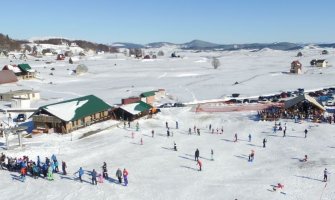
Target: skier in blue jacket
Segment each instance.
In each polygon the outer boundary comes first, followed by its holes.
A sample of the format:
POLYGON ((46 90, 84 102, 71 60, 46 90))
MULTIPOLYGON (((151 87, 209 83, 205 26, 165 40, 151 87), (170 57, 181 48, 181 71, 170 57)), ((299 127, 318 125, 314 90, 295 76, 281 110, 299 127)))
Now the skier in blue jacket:
POLYGON ((84 169, 83 171, 82 167, 78 168, 80 169, 74 174, 78 173, 79 177, 79 179, 82 183, 82 177, 84 174, 84 169))

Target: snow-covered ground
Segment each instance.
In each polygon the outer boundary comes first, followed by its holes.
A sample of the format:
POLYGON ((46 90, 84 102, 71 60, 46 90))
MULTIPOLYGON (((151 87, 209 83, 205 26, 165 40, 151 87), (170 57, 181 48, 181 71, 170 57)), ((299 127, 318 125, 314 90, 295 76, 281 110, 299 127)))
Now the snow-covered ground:
MULTIPOLYGON (((7 155, 20 157, 26 155, 35 160, 38 154, 42 158, 56 154, 59 161, 67 161, 69 175, 65 176, 55 174, 55 181, 27 178, 25 183, 12 179, 17 173, 1 171, 0 192, 5 199, 237 199, 335 199, 335 183, 331 174, 326 185, 323 181, 323 171, 325 167, 331 172, 335 172, 335 163, 334 124, 294 123, 290 121, 280 121, 287 124, 287 137, 282 137, 282 131, 274 134, 272 130, 273 122, 254 121, 256 112, 215 113, 194 113, 190 107, 164 109, 152 119, 139 119, 140 131, 135 131, 135 122, 131 123, 131 128, 116 127, 114 121, 95 125, 89 129, 79 130, 67 135, 35 135, 31 138, 24 139, 24 149, 3 150, 7 155), (109 181, 94 186, 90 184, 90 175, 84 174, 84 183, 77 182, 73 174, 81 166, 88 171, 95 169, 101 172, 101 165, 106 160, 110 176, 114 179, 117 168, 127 168, 129 172, 129 185, 125 187, 109 181), (199 172, 193 154, 198 147, 203 165, 203 171, 199 172), (225 129, 223 134, 212 134, 207 130, 210 123, 214 128, 225 129), (193 129, 194 125, 200 128, 201 136, 187 134, 189 128, 193 129), (79 139, 82 133, 101 128, 101 132, 79 139), (272 192, 272 185, 283 183, 285 188, 276 192, 272 192), (166 137, 165 121, 170 125, 173 137, 166 137), (251 150, 255 150, 255 160, 251 163, 246 160, 251 150), (306 153, 310 159, 306 162, 299 162, 306 153), (263 138, 268 140, 266 149, 261 146, 263 138), (214 149, 214 161, 210 160, 210 149, 214 149), (234 133, 238 134, 238 142, 233 142, 234 133), (303 132, 307 127, 309 132, 306 139, 303 132), (178 148, 177 152, 172 150, 175 141, 178 148), (179 130, 175 129, 175 121, 179 121, 179 130), (252 142, 247 142, 249 132, 252 136, 252 142), (155 137, 151 138, 151 130, 155 130, 155 137), (135 132, 135 138, 131 138, 131 132, 135 132), (141 137, 145 144, 139 145, 141 137)), ((55 61, 55 57, 43 58, 55 62, 46 65, 44 61, 27 61, 31 66, 39 72, 39 79, 21 81, 14 84, 1 85, 0 92, 12 90, 33 88, 40 91, 42 99, 31 106, 35 107, 88 94, 93 94, 112 104, 120 103, 121 98, 136 95, 146 91, 161 88, 166 89, 172 101, 192 102, 201 100, 220 99, 237 92, 244 96, 256 96, 301 88, 312 89, 334 86, 335 67, 321 69, 309 66, 310 59, 327 59, 331 65, 335 63, 334 49, 327 49, 330 55, 320 55, 321 49, 304 48, 302 52, 304 56, 300 58, 295 57, 298 51, 275 51, 267 49, 255 52, 245 50, 226 52, 205 52, 195 53, 184 51, 177 52, 182 58, 168 58, 172 51, 165 52, 166 56, 147 62, 118 55, 105 54, 83 58, 79 62, 87 65, 90 72, 79 77, 68 73, 78 65, 71 65, 66 61, 55 61), (303 75, 287 74, 291 62, 298 59, 303 65, 303 75), (212 56, 219 56, 222 65, 215 71, 210 63, 212 56), (240 84, 234 85, 237 80, 240 84)), ((0 66, 9 64, 9 60, 0 58, 0 66)), ((16 142, 14 137, 10 143, 16 142)), ((3 137, 0 142, 4 143, 3 137)))

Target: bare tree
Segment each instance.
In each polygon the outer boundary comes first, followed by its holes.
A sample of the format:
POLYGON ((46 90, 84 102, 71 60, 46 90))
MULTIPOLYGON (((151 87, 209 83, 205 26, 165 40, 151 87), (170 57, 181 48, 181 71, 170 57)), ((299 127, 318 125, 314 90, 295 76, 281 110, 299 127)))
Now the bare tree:
POLYGON ((215 68, 213 69, 217 69, 221 64, 218 58, 213 57, 212 62, 212 66, 215 68))
POLYGON ((156 54, 159 56, 164 56, 164 52, 161 50, 156 54))

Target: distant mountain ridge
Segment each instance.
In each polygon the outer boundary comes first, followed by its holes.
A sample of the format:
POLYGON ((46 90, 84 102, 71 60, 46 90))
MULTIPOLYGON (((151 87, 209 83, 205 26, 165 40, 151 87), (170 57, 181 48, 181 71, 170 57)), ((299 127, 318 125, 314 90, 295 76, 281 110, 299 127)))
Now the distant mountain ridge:
MULTIPOLYGON (((192 40, 192 41, 185 43, 181 44, 177 44, 168 42, 157 42, 149 43, 144 45, 140 44, 126 43, 113 43, 116 44, 122 44, 123 49, 124 48, 160 48, 167 45, 173 45, 179 48, 187 50, 233 50, 248 49, 259 50, 265 48, 267 48, 275 50, 295 50, 303 48, 303 47, 309 45, 307 44, 302 44, 285 42, 267 43, 261 43, 239 44, 218 44, 200 40, 192 40)), ((335 44, 321 44, 323 45, 319 47, 334 47, 335 49, 335 44)))
MULTIPOLYGON (((126 42, 118 42, 111 45, 103 44, 82 40, 72 40, 63 38, 50 37, 46 38, 40 38, 33 41, 41 44, 52 44, 59 45, 66 41, 69 45, 72 43, 76 43, 80 47, 84 49, 88 49, 104 51, 109 52, 116 52, 118 48, 126 48, 130 49, 143 48, 160 48, 166 46, 174 46, 174 47, 186 50, 221 50, 226 51, 246 49, 255 50, 260 50, 266 48, 277 50, 284 50, 284 51, 301 49, 312 44, 303 44, 286 42, 264 43, 257 43, 235 44, 219 44, 205 41, 201 40, 194 40, 185 43, 179 44, 168 42, 154 42, 146 44, 138 44, 126 42)), ((16 40, 11 38, 6 35, 0 33, 0 50, 20 50, 22 44, 30 43, 26 40, 16 40)), ((312 45, 322 48, 335 48, 335 43, 322 43, 312 45)))

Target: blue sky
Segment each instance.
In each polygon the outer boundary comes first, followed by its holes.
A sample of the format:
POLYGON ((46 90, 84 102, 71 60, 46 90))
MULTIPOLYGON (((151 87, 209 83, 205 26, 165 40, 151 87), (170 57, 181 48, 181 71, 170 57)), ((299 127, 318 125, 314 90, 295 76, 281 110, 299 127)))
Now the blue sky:
POLYGON ((72 39, 83 39, 102 43, 123 42, 143 43, 163 41, 178 43, 182 43, 197 39, 224 44, 262 42, 278 42, 282 41, 293 42, 335 42, 335 0, 329 0, 144 0, 140 1, 136 0, 59 0, 55 1, 43 0, 9 0, 2 1, 0 9, 2 18, 0 22, 0 33, 7 34, 14 39, 27 39, 37 36, 59 36, 72 39))

